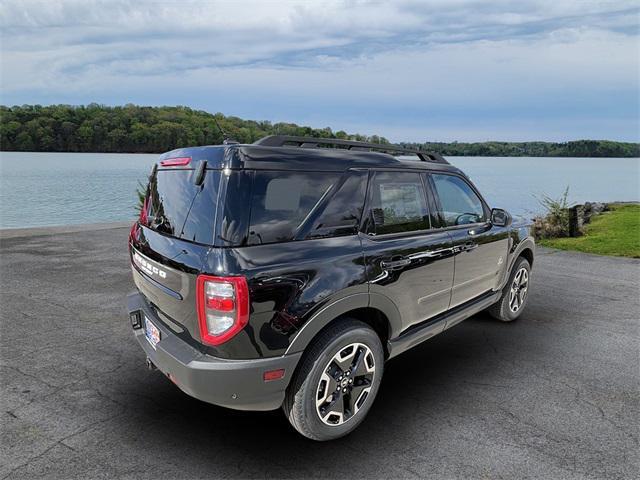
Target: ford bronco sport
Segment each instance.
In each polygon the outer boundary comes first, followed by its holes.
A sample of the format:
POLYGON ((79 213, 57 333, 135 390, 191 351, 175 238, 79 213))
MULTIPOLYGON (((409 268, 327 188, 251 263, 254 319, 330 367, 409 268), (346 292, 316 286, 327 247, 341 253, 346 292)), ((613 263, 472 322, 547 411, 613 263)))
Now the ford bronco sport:
POLYGON ((152 171, 140 217, 130 230, 129 251, 136 291, 127 297, 130 322, 151 368, 157 368, 186 393, 211 404, 246 410, 271 410, 281 407, 298 433, 315 440, 329 440, 348 434, 363 421, 378 391, 385 361, 485 309, 502 322, 515 320, 525 308, 535 247, 528 224, 514 222, 506 210, 490 209, 469 179, 438 154, 335 139, 271 136, 249 145, 230 144, 180 149, 162 155, 152 171))

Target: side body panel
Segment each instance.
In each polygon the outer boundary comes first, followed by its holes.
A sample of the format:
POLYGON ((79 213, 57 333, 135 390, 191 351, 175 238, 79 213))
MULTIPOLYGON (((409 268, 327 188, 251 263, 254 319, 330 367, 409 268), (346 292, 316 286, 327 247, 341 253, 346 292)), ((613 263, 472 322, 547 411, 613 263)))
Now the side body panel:
POLYGON ((509 253, 508 264, 505 270, 505 274, 498 288, 501 289, 505 286, 510 272, 516 259, 522 254, 529 259, 533 266, 536 248, 534 237, 531 231, 532 222, 518 217, 513 219, 512 223, 509 227, 509 253))
POLYGON ((449 235, 445 232, 434 231, 409 237, 382 239, 362 235, 364 253, 371 294, 389 298, 399 311, 402 321, 401 330, 391 333, 396 336, 401 331, 446 311, 449 306, 454 269, 454 259, 450 250, 451 242, 449 235), (386 262, 401 258, 408 259, 407 265, 389 268, 385 267, 386 262))
POLYGON ((509 247, 509 229, 504 227, 489 226, 470 228, 465 227, 452 230, 448 230, 456 250, 455 263, 455 275, 450 308, 454 308, 487 292, 499 288, 507 268, 509 247))
POLYGON ((238 334, 217 349, 227 358, 244 359, 282 355, 288 350, 291 342, 299 331, 305 330, 306 323, 319 312, 334 303, 343 304, 334 313, 343 308, 358 308, 366 305, 368 290, 360 240, 357 235, 342 237, 286 242, 240 248, 212 249, 205 265, 205 270, 220 275, 243 275, 247 277, 251 300, 249 324, 238 334))

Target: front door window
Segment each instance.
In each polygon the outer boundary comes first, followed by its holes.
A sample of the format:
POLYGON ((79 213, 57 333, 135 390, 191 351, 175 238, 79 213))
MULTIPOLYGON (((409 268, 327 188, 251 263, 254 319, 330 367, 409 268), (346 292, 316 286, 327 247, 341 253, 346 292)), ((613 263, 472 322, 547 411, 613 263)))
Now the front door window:
POLYGON ((433 181, 442 207, 442 212, 446 226, 454 226, 486 222, 486 213, 481 200, 468 183, 458 176, 442 174, 432 174, 433 181))

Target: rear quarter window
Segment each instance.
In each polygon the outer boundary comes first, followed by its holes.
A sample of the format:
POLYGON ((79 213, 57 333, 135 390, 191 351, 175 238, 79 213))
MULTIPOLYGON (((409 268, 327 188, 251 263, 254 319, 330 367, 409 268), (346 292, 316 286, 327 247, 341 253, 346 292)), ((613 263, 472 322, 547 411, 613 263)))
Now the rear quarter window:
POLYGON ((321 202, 340 178, 338 173, 274 171, 257 171, 255 174, 251 207, 250 222, 248 244, 253 245, 289 241, 294 239, 311 213, 321 202))
POLYGON ((357 233, 363 209, 367 185, 368 171, 357 171, 349 173, 331 197, 323 211, 314 222, 306 238, 317 238, 353 235, 357 233))

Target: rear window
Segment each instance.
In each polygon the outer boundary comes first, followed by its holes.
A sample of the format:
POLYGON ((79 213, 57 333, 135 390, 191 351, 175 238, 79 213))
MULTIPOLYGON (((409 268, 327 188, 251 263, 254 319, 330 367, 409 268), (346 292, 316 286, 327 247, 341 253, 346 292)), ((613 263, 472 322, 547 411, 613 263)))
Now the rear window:
POLYGON ((151 177, 148 190, 146 215, 147 219, 145 225, 154 230, 178 238, 204 244, 212 244, 214 235, 214 225, 220 178, 220 172, 215 170, 207 170, 203 183, 199 186, 194 184, 194 170, 178 169, 159 170, 151 177))
POLYGON ((275 171, 257 171, 255 174, 252 199, 248 243, 252 245, 286 241, 293 240, 309 216, 340 178, 339 174, 315 172, 311 173, 275 171))

